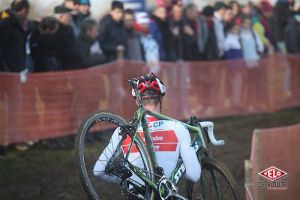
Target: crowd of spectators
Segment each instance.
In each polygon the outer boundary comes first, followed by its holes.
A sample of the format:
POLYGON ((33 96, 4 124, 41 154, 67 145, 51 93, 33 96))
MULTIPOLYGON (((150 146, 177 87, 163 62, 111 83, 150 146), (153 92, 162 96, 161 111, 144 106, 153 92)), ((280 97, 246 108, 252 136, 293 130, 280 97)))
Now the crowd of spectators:
POLYGON ((64 0, 63 4, 55 7, 51 16, 46 16, 38 21, 28 20, 30 6, 28 0, 14 0, 11 4, 11 8, 0 12, 0 71, 19 72, 26 68, 30 71, 35 72, 57 71, 84 68, 114 61, 121 57, 130 60, 144 61, 151 66, 157 65, 161 61, 186 61, 234 59, 257 60, 262 57, 270 55, 275 51, 293 53, 300 53, 299 8, 293 0, 278 0, 273 7, 268 0, 263 0, 255 4, 250 2, 241 4, 236 1, 231 1, 227 3, 220 1, 212 5, 207 5, 200 12, 195 4, 184 4, 178 0, 165 0, 157 1, 157 5, 146 12, 135 12, 129 9, 124 9, 123 3, 119 1, 112 1, 110 12, 98 22, 90 17, 90 9, 91 5, 89 0, 64 0))

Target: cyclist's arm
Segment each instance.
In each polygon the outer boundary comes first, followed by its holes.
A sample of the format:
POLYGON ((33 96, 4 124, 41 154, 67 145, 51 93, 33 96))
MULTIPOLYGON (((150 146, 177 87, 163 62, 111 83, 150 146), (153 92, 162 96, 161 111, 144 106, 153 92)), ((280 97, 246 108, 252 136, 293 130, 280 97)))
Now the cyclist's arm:
POLYGON ((111 157, 115 149, 119 142, 119 128, 117 128, 114 132, 111 139, 110 140, 109 144, 107 146, 101 154, 94 166, 94 167, 93 171, 94 175, 103 180, 110 182, 120 182, 120 180, 117 176, 111 175, 107 175, 105 172, 105 168, 107 163, 111 157))
POLYGON ((197 157, 196 153, 194 149, 191 145, 191 140, 190 135, 188 131, 185 127, 182 126, 180 129, 180 132, 182 136, 180 146, 180 156, 183 161, 184 164, 186 169, 186 173, 185 175, 187 178, 188 179, 194 182, 196 182, 200 179, 201 173, 201 169, 200 164, 197 157))

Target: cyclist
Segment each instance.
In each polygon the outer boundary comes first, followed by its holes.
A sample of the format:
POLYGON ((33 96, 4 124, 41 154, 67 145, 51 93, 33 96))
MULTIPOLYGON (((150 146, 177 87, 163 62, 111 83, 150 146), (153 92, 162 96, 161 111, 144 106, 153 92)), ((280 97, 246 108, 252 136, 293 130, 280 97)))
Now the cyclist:
MULTIPOLYGON (((170 178, 171 174, 175 168, 179 159, 182 159, 186 170, 185 176, 191 181, 196 182, 200 179, 201 168, 194 149, 191 145, 191 139, 188 130, 180 123, 168 120, 159 120, 151 116, 146 116, 147 120, 157 158, 157 162, 160 167, 162 167, 167 178, 170 178)), ((144 108, 154 112, 160 112, 161 110, 163 97, 166 92, 166 88, 162 81, 152 73, 138 78, 138 90, 141 95, 144 108)), ((117 181, 119 178, 105 174, 105 166, 110 157, 110 152, 114 152, 113 148, 117 146, 121 137, 117 128, 108 145, 100 156, 94 167, 94 175, 102 179, 109 181, 117 181)), ((122 150, 126 152, 126 147, 128 147, 130 143, 130 139, 128 136, 122 144, 122 150)), ((129 158, 129 161, 137 162, 134 157, 134 154, 139 154, 132 147, 129 158)), ((138 131, 142 138, 143 138, 142 128, 139 127, 138 131)), ((133 89, 131 94, 135 97, 133 89)), ((133 164, 138 165, 138 162, 133 164)))

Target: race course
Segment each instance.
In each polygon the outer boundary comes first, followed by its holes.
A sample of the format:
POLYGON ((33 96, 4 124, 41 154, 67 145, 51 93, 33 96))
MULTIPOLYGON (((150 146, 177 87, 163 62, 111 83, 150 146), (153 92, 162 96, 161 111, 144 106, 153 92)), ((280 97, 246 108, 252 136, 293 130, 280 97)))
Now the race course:
MULTIPOLYGON (((78 175, 75 168, 73 149, 74 136, 66 137, 58 140, 64 147, 57 147, 57 141, 41 141, 32 146, 29 150, 23 152, 14 150, 13 146, 9 147, 5 158, 0 159, 0 196, 2 200, 69 200, 79 200, 86 199, 85 194, 80 184, 78 175)), ((265 114, 245 116, 226 117, 215 119, 211 119, 215 124, 216 128, 215 132, 217 138, 226 140, 226 145, 222 147, 211 147, 214 157, 224 162, 234 175, 241 187, 241 194, 244 194, 243 183, 244 185, 244 160, 249 159, 250 153, 251 141, 253 130, 257 128, 265 128, 285 126, 300 123, 300 108, 294 108, 270 114, 265 114)), ((103 199, 112 199, 114 191, 110 191, 103 199)))

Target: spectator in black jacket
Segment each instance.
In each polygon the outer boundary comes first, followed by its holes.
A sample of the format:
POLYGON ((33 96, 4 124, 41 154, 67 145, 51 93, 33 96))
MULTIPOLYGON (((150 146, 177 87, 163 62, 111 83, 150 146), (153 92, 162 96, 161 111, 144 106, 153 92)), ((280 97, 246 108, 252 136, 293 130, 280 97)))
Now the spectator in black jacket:
POLYGON ((33 31, 31 36, 30 41, 31 54, 35 64, 34 72, 38 72, 57 71, 62 70, 62 65, 60 57, 57 50, 59 47, 55 39, 55 34, 57 31, 59 26, 59 22, 53 17, 44 17, 41 21, 37 28, 33 31))
POLYGON ((169 24, 173 37, 174 51, 176 60, 182 60, 183 58, 183 29, 182 10, 182 6, 179 4, 174 4, 172 8, 170 17, 169 18, 169 24))
POLYGON ((299 25, 297 21, 294 17, 290 17, 288 21, 288 24, 284 31, 284 39, 286 47, 288 53, 300 53, 300 32, 299 25))
POLYGON ((69 23, 72 28, 73 32, 76 37, 79 35, 80 29, 80 25, 79 20, 80 22, 79 12, 80 0, 64 0, 63 4, 59 5, 54 8, 54 10, 65 8, 68 8, 66 9, 70 10, 70 18, 71 18, 69 23))
POLYGON ((197 23, 198 13, 196 5, 192 4, 188 4, 185 8, 184 10, 183 19, 183 31, 184 51, 183 55, 185 60, 194 61, 199 60, 200 58, 200 54, 197 42, 197 38, 199 37, 197 27, 197 23))
POLYGON ((277 0, 277 1, 273 9, 274 17, 274 35, 277 43, 277 47, 279 51, 284 53, 286 52, 286 48, 284 42, 284 34, 285 26, 286 28, 288 21, 289 16, 290 18, 291 12, 289 2, 292 2, 289 0, 277 0))
POLYGON ((57 32, 55 33, 54 40, 53 42, 57 43, 59 48, 56 49, 57 52, 59 52, 61 62, 63 71, 64 70, 77 69, 82 67, 83 65, 80 58, 80 53, 77 47, 76 46, 76 39, 73 31, 70 25, 71 19, 71 10, 64 7, 57 7, 59 8, 55 8, 55 15, 60 23, 57 32))
POLYGON ((26 0, 16 0, 11 3, 11 9, 0 12, 0 71, 18 72, 22 71, 25 67, 25 53, 26 31, 26 22, 29 11, 29 2, 26 0))
POLYGON ((159 7, 156 7, 152 14, 152 21, 150 25, 150 31, 154 38, 157 42, 160 48, 160 59, 164 61, 172 61, 176 59, 175 56, 174 46, 173 41, 173 36, 171 31, 169 25, 167 18, 166 8, 162 6, 157 6, 159 7))
POLYGON ((117 58, 118 52, 122 52, 121 53, 125 51, 126 39, 126 32, 123 23, 123 3, 119 1, 113 1, 111 5, 111 9, 110 14, 106 16, 100 21, 100 25, 99 40, 108 62, 115 61, 117 58))
POLYGON ((83 60, 84 67, 88 67, 97 65, 101 64, 105 62, 105 56, 101 48, 98 39, 97 41, 98 33, 98 26, 96 21, 88 18, 83 21, 81 25, 81 30, 77 43, 77 47, 80 51, 81 55, 82 62, 83 60))

